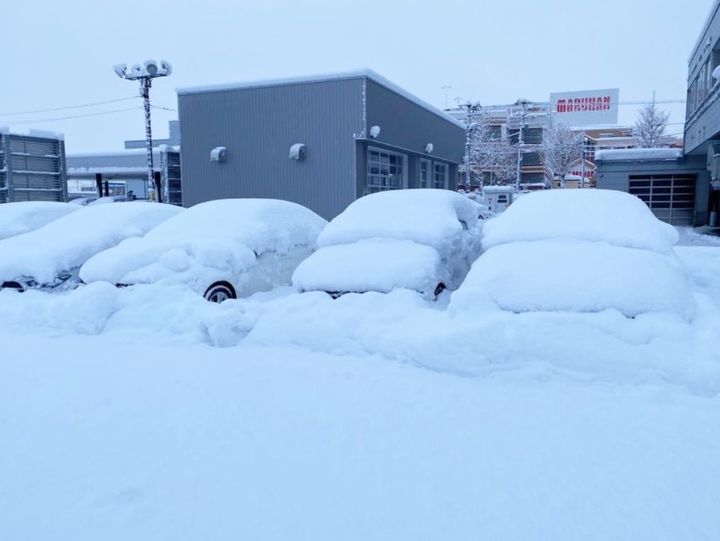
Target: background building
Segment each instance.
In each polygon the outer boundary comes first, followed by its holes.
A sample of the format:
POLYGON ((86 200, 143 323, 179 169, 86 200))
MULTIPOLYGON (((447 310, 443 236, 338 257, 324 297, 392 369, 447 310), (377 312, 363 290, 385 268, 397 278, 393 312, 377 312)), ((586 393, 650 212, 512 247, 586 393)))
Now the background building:
MULTIPOLYGON (((97 181, 101 181, 103 188, 103 195, 118 196, 132 196, 138 199, 147 199, 147 178, 148 172, 146 150, 142 148, 102 153, 88 153, 67 155, 67 175, 70 198, 98 196, 97 181)), ((163 192, 163 201, 182 206, 180 154, 179 148, 162 145, 153 149, 153 171, 160 173, 163 192)))
POLYGON ((67 201, 67 188, 65 172, 65 159, 64 142, 61 134, 31 130, 27 132, 14 133, 7 128, 0 128, 0 203, 20 201, 67 201))
POLYGON ((377 191, 417 187, 456 188, 457 169, 463 157, 464 129, 459 122, 411 95, 371 71, 358 72, 307 78, 184 89, 178 91, 180 125, 182 130, 183 203, 188 206, 207 200, 232 197, 264 197, 285 199, 305 205, 326 218, 332 218, 358 197, 377 191))
POLYGON ((709 191, 709 206, 711 211, 716 213, 720 208, 720 150, 718 146, 720 140, 720 74, 720 1, 716 1, 712 8, 689 59, 688 72, 688 83, 684 149, 687 156, 699 159, 706 159, 712 183, 702 187, 704 191, 709 191))

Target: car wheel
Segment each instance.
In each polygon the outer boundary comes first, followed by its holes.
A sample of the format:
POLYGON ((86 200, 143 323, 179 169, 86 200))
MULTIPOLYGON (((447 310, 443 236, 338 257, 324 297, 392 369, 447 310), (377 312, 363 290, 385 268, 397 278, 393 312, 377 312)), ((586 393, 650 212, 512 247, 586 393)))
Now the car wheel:
POLYGON ((203 296, 207 300, 216 303, 221 303, 226 300, 231 299, 236 299, 237 297, 236 293, 232 285, 227 282, 217 282, 208 287, 203 296))
POLYGON ((443 283, 439 283, 436 287, 434 291, 434 296, 437 300, 437 298, 441 293, 447 289, 446 285, 443 283))

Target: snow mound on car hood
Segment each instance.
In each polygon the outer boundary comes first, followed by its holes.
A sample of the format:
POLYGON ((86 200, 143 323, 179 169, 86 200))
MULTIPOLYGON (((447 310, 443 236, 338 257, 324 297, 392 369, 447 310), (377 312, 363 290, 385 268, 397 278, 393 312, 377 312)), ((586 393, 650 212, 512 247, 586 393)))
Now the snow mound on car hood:
POLYGON ((589 242, 556 240, 541 242, 518 242, 492 247, 476 261, 461 287, 452 295, 451 310, 475 312, 490 300, 502 309, 514 312, 551 311, 598 312, 608 309, 615 309, 628 316, 651 312, 671 312, 687 317, 691 316, 694 304, 689 285, 680 263, 674 255, 660 254, 656 252, 589 242))
POLYGON ((407 240, 382 239, 360 240, 356 243, 322 247, 299 265, 293 276, 293 285, 301 291, 354 292, 364 292, 369 291, 388 292, 398 288, 411 289, 431 296, 439 283, 448 281, 439 253, 433 248, 407 240))

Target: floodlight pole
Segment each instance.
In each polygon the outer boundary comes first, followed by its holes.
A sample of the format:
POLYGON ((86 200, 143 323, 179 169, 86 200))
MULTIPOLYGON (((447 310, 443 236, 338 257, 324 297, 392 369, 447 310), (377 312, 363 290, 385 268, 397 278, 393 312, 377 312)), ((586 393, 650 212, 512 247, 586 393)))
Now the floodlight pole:
POLYGON ((130 80, 137 80, 140 85, 140 95, 143 99, 144 103, 147 166, 148 170, 147 175, 147 183, 148 199, 156 201, 160 200, 158 191, 155 186, 154 175, 151 118, 150 90, 153 78, 169 76, 172 72, 172 67, 169 62, 165 61, 158 63, 153 60, 146 60, 144 65, 136 64, 129 69, 127 65, 121 63, 112 67, 119 78, 130 80))
POLYGON ((147 175, 147 181, 148 199, 155 201, 159 200, 156 196, 155 191, 154 172, 152 140, 151 117, 151 109, 149 93, 152 81, 151 77, 141 77, 140 84, 141 95, 144 101, 145 125, 147 166, 148 170, 147 175))

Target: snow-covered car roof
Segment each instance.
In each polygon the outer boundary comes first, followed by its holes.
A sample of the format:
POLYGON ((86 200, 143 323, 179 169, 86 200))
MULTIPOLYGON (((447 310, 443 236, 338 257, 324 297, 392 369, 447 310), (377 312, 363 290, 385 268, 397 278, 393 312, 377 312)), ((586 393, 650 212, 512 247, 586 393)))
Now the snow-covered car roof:
POLYGON ((325 291, 331 293, 365 292, 370 291, 387 292, 400 288, 418 291, 428 296, 433 296, 437 285, 447 281, 447 274, 439 254, 434 248, 407 240, 383 239, 370 239, 348 244, 322 247, 299 265, 293 276, 293 284, 299 291, 325 291))
POLYGON ((350 243, 360 240, 374 238, 389 238, 412 241, 434 247, 442 253, 446 251, 447 245, 452 242, 465 231, 476 227, 481 207, 466 196, 448 190, 432 189, 409 189, 386 191, 368 195, 357 200, 350 205, 325 228, 318 239, 319 247, 350 243))
POLYGON ((141 238, 128 240, 91 258, 80 270, 80 276, 84 282, 105 281, 116 283, 132 283, 129 277, 146 277, 141 281, 154 281, 184 270, 193 265, 227 269, 237 273, 255 262, 255 256, 268 252, 285 253, 296 246, 316 247, 317 238, 327 221, 305 207, 288 201, 269 199, 225 199, 201 203, 166 221, 141 238))
POLYGON ((141 236, 154 227, 171 217, 184 212, 182 208, 166 204, 142 202, 132 202, 119 204, 83 207, 36 230, 0 241, 0 281, 14 280, 21 277, 31 278, 41 284, 51 282, 61 272, 79 267, 92 256, 112 246, 129 237, 141 236))
POLYGON ((629 317, 648 312, 672 312, 688 317, 693 309, 694 301, 681 266, 674 255, 595 242, 556 239, 537 242, 522 241, 495 246, 484 253, 475 263, 459 289, 453 293, 450 307, 456 311, 474 313, 490 299, 501 309, 516 312, 545 311, 595 312, 614 308, 629 317))
POLYGON ((627 193, 613 190, 583 189, 579 190, 551 190, 534 192, 517 199, 507 210, 484 226, 483 247, 487 249, 498 245, 516 241, 533 241, 562 238, 604 242, 618 246, 655 250, 664 253, 669 251, 679 238, 675 228, 657 219, 646 205, 638 198, 627 193))
POLYGON ((0 240, 25 233, 39 228, 78 209, 76 205, 58 202, 25 201, 27 202, 15 202, 0 204, 0 240))

